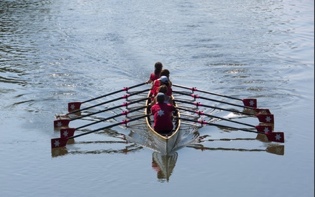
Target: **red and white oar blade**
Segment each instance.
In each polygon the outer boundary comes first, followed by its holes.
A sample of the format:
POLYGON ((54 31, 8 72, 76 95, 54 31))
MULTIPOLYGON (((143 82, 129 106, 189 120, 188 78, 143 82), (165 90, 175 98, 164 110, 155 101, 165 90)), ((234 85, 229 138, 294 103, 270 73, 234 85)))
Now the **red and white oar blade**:
POLYGON ((71 112, 80 110, 80 107, 82 103, 80 102, 72 102, 68 103, 68 112, 71 112))
POLYGON ((259 125, 255 126, 256 130, 260 133, 265 133, 265 134, 269 133, 273 131, 273 127, 268 125, 259 125))
POLYGON ((70 120, 71 119, 57 119, 59 120, 54 120, 54 128, 68 127, 70 120))
POLYGON ((244 99, 242 100, 244 105, 244 106, 248 107, 257 108, 257 99, 244 99))
POLYGON ((55 138, 51 139, 51 148, 56 148, 65 147, 67 143, 68 139, 66 138, 55 138))
POLYGON ((266 123, 270 123, 274 124, 274 115, 272 114, 257 114, 256 116, 259 120, 261 122, 266 123))
POLYGON ((65 129, 60 129, 60 138, 66 138, 73 137, 75 130, 75 128, 67 128, 65 129))
POLYGON ((284 143, 284 133, 282 132, 271 132, 267 134, 266 135, 269 141, 284 143))

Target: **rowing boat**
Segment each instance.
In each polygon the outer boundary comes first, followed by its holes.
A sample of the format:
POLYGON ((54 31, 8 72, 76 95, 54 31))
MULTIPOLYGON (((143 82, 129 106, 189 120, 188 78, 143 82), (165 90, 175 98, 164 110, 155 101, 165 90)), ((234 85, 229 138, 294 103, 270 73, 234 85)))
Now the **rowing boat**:
MULTIPOLYGON (((129 137, 128 142, 133 141, 144 146, 152 149, 164 155, 171 154, 182 147, 197 142, 199 134, 197 130, 204 125, 217 126, 217 127, 243 131, 253 133, 264 134, 268 141, 284 143, 284 132, 274 132, 273 129, 274 120, 273 116, 268 109, 260 109, 256 108, 257 104, 255 99, 241 99, 213 93, 201 90, 197 90, 200 92, 233 99, 243 101, 245 107, 253 112, 247 112, 231 109, 226 109, 203 104, 199 102, 192 102, 199 98, 201 99, 223 103, 239 107, 244 107, 240 105, 187 93, 179 91, 172 91, 177 95, 192 96, 195 100, 184 100, 178 99, 175 104, 174 95, 172 98, 172 102, 177 109, 176 118, 173 118, 174 130, 168 135, 162 135, 155 131, 152 126, 153 120, 150 110, 149 103, 151 103, 150 92, 145 98, 135 99, 129 102, 125 102, 121 105, 119 105, 94 112, 82 115, 81 112, 92 108, 122 99, 126 99, 133 95, 139 95, 149 90, 148 89, 139 91, 93 105, 80 109, 81 104, 96 100, 114 94, 147 84, 148 83, 144 82, 130 87, 126 87, 120 90, 116 91, 94 98, 81 102, 74 102, 68 103, 68 111, 70 112, 65 115, 57 115, 54 124, 54 129, 60 129, 60 138, 51 138, 51 147, 56 148, 65 147, 67 143, 77 137, 100 131, 121 125, 136 121, 141 122, 133 125, 127 124, 131 131, 130 136, 123 135, 129 137), (224 118, 205 113, 201 111, 195 111, 200 106, 213 109, 218 109, 225 111, 236 112, 248 116, 256 116, 260 122, 257 126, 250 124, 224 118), (126 108, 132 104, 140 104, 141 106, 123 112, 107 118, 100 118, 100 120, 75 128, 68 128, 69 121, 80 119, 119 108, 124 107, 126 108), (76 135, 74 135, 74 131, 79 129, 122 116, 127 116, 128 113, 141 111, 145 107, 144 115, 138 115, 133 118, 129 117, 127 119, 96 129, 76 135), (200 119, 200 116, 204 116, 248 126, 252 128, 239 128, 210 122, 200 119), (186 103, 197 107, 192 108, 185 106, 186 103), (149 132, 142 132, 145 128, 149 132), (138 129, 139 124, 143 129, 138 129), (256 131, 252 131, 253 127, 256 131), (181 106, 176 105, 180 103, 181 106)), ((177 85, 173 86, 192 90, 192 94, 196 89, 177 85)))
MULTIPOLYGON (((173 122, 174 128, 170 134, 168 135, 163 135, 154 130, 153 125, 153 116, 151 115, 150 108, 149 104, 151 103, 151 99, 147 99, 146 102, 146 107, 144 112, 146 116, 145 121, 146 119, 146 124, 148 128, 148 130, 153 136, 153 138, 156 143, 159 147, 161 153, 167 154, 172 152, 175 151, 176 145, 178 142, 180 128, 181 124, 181 120, 179 119, 180 115, 180 113, 177 109, 174 119, 173 117, 173 122)), ((174 97, 173 100, 173 104, 176 108, 178 106, 177 105, 174 100, 174 97)), ((149 91, 148 98, 151 98, 150 92, 149 91)))

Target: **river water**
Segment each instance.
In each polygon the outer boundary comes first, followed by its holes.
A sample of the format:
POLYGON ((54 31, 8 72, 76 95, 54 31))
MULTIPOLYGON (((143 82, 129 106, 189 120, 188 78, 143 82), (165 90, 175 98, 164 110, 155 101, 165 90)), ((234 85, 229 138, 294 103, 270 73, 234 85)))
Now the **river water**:
MULTIPOLYGON (((207 196, 280 197, 314 197, 314 0, 259 0, 165 1, 55 0, 0 0, 0 159, 0 197, 27 196, 153 196, 207 196), (156 61, 161 61, 171 72, 171 80, 175 84, 239 98, 257 98, 259 107, 269 109, 275 116, 274 130, 284 132, 285 144, 265 142, 255 139, 256 134, 239 131, 228 131, 214 126, 204 126, 198 130, 201 136, 208 135, 202 143, 204 150, 188 147, 180 148, 174 156, 170 175, 167 180, 160 176, 152 162, 156 153, 151 149, 131 143, 120 143, 118 138, 102 133, 79 137, 73 145, 66 146, 68 152, 57 156, 51 151, 50 140, 60 134, 53 128, 54 114, 67 113, 67 102, 82 101, 144 82, 152 71, 156 61), (268 152, 270 145, 282 147, 283 153, 277 154, 268 152)), ((124 132, 124 127, 111 128, 111 132, 124 132)), ((202 109, 206 112, 224 116, 221 112, 202 109)), ((255 123, 255 118, 235 119, 255 123)), ((202 101, 212 105, 211 101, 202 101)), ((114 94, 108 98, 115 99, 114 94)), ((204 94, 209 98, 217 98, 204 94)), ((92 129, 101 127, 95 125, 92 129)))

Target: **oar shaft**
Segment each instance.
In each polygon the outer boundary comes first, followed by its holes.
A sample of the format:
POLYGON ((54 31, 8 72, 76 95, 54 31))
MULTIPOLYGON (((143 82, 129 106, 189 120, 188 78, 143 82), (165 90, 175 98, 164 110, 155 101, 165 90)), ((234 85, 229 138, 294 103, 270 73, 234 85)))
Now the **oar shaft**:
POLYGON ((191 121, 194 122, 202 124, 200 125, 206 124, 208 125, 220 127, 233 129, 237 130, 241 130, 246 132, 257 133, 262 133, 260 132, 254 131, 249 129, 239 128, 228 126, 218 124, 214 123, 210 123, 202 120, 198 120, 198 121, 190 119, 180 117, 179 119, 187 121, 191 121))
POLYGON ((190 94, 177 91, 173 91, 173 93, 176 93, 184 95, 193 97, 194 99, 198 99, 198 98, 211 101, 222 103, 234 106, 239 107, 250 109, 255 110, 255 108, 242 105, 240 105, 236 104, 223 101, 218 100, 205 97, 194 94, 190 94))
POLYGON ((102 130, 117 126, 123 124, 127 124, 129 122, 141 119, 142 118, 149 116, 150 115, 145 115, 143 116, 142 116, 128 120, 123 120, 125 121, 120 122, 110 125, 94 130, 80 134, 70 137, 67 139, 71 139, 82 136, 92 133, 102 130))
POLYGON ((91 106, 83 108, 82 109, 70 112, 69 114, 73 114, 79 112, 89 109, 99 106, 112 102, 125 98, 127 98, 127 96, 125 95, 121 97, 120 97, 110 100, 104 102, 91 106))
POLYGON ((73 118, 72 120, 71 118, 71 122, 73 120, 79 119, 93 115, 107 111, 119 108, 120 107, 122 107, 130 105, 136 103, 140 103, 138 102, 144 101, 150 98, 144 98, 142 99, 137 100, 130 102, 125 103, 121 105, 120 105, 105 109, 106 110, 100 110, 102 111, 95 112, 81 116, 73 118))
MULTIPOLYGON (((199 106, 210 107, 208 108, 218 109, 224 111, 228 111, 233 112, 235 113, 236 111, 235 110, 225 109, 218 107, 208 105, 202 104, 199 102, 192 102, 188 101, 180 100, 175 99, 176 102, 179 102, 189 104, 194 105, 198 107, 199 106)), ((253 115, 251 114, 237 111, 237 113, 239 113, 245 115, 253 115)))
POLYGON ((212 118, 216 118, 218 119, 227 121, 243 125, 252 127, 256 127, 253 125, 249 124, 236 121, 220 117, 204 113, 201 111, 195 111, 179 107, 177 107, 178 109, 190 112, 195 113, 199 115, 204 115, 212 118))
POLYGON ((98 97, 94 98, 81 102, 82 103, 84 103, 99 99, 104 97, 108 96, 124 91, 128 91, 130 89, 135 88, 141 86, 148 83, 145 82, 143 83, 142 83, 132 86, 128 87, 124 87, 123 89, 112 92, 98 97))
POLYGON ((126 99, 130 97, 131 96, 132 96, 145 92, 149 91, 151 89, 144 89, 146 90, 139 91, 131 94, 125 95, 121 97, 116 98, 111 100, 106 101, 92 106, 86 107, 82 109, 69 112, 68 114, 73 114, 89 109, 99 106, 106 104, 122 99, 126 99))
POLYGON ((127 111, 123 111, 122 113, 109 117, 105 118, 106 119, 101 119, 101 120, 90 123, 76 128, 77 130, 80 129, 96 124, 102 122, 118 117, 124 115, 126 115, 133 112, 137 111, 141 109, 143 109, 147 106, 143 106, 132 110, 127 111))
POLYGON ((190 88, 188 87, 175 84, 172 84, 172 86, 181 88, 191 90, 193 92, 195 91, 208 94, 218 96, 232 99, 240 101, 244 101, 242 99, 233 97, 220 94, 209 92, 203 90, 199 90, 195 87, 190 88))

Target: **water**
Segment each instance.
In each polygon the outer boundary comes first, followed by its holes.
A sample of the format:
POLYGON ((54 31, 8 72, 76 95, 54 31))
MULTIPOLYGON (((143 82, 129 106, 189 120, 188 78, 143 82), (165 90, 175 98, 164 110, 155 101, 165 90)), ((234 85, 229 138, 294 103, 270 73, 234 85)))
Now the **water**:
MULTIPOLYGON (((137 196, 190 196, 194 195, 233 196, 314 196, 314 17, 314 2, 309 0, 295 1, 174 1, 170 2, 124 1, 43 1, 1 0, 0 5, 0 100, 1 115, 0 120, 0 196, 120 196, 124 195, 137 196), (170 70, 173 83, 240 98, 256 97, 260 108, 269 108, 275 117, 275 130, 285 132, 284 155, 277 155, 266 151, 270 144, 255 140, 255 134, 238 131, 227 132, 216 127, 206 126, 199 129, 200 135, 211 135, 202 144, 207 148, 203 151, 188 147, 178 150, 174 168, 168 181, 158 179, 157 173, 152 167, 153 153, 151 149, 115 142, 121 140, 101 133, 83 136, 77 139, 75 144, 68 147, 68 153, 62 156, 52 157, 50 139, 58 136, 52 125, 54 114, 66 113, 68 101, 81 101, 146 81, 156 61, 160 61, 170 70)), ((254 118, 237 120, 258 124, 254 118)), ((123 127, 112 128, 114 132, 125 132, 123 127)), ((207 109, 201 109, 208 113, 223 114, 207 109)), ((90 129, 101 127, 96 125, 90 129)), ((208 104, 212 102, 200 101, 208 104)))

